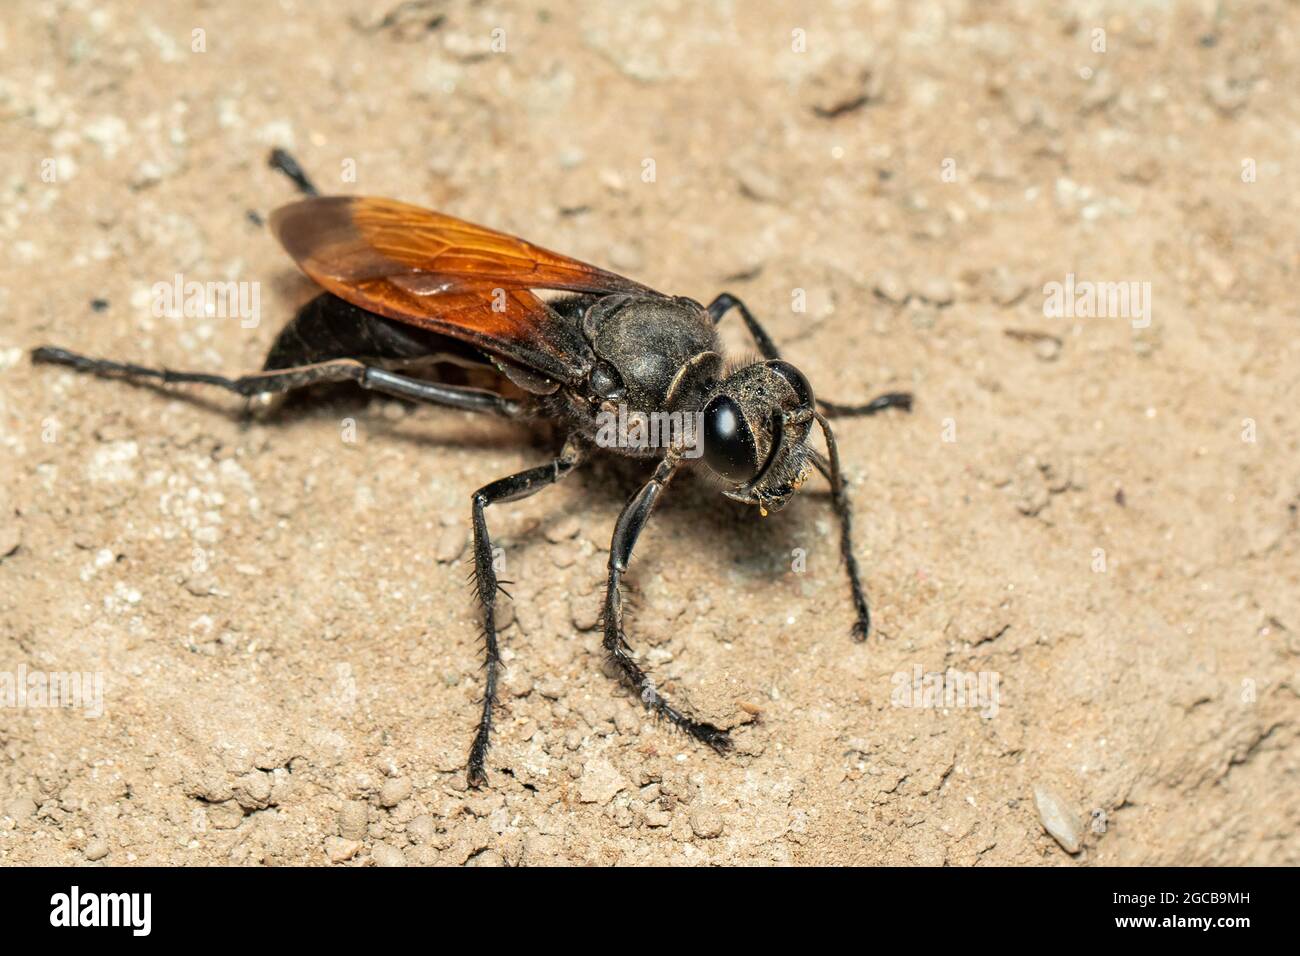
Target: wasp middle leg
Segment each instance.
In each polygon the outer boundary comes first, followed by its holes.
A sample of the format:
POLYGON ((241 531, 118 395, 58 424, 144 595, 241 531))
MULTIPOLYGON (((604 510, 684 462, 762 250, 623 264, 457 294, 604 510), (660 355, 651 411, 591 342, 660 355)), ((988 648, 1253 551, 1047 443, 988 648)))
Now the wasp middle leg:
POLYGON ((498 591, 503 590, 494 566, 492 547, 484 512, 489 505, 521 500, 558 481, 573 470, 583 457, 583 448, 571 438, 557 457, 549 464, 528 469, 495 481, 479 489, 472 495, 472 517, 474 548, 474 573, 477 595, 484 612, 485 686, 481 716, 468 758, 467 783, 477 789, 488 783, 484 764, 489 746, 500 661, 495 612, 498 591))

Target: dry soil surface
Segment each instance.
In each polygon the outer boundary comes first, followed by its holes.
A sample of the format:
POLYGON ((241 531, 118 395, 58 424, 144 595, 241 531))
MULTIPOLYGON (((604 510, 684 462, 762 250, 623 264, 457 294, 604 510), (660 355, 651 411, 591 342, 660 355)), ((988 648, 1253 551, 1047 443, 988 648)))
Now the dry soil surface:
MULTIPOLYGON (((1297 285, 1300 6, 1284 2, 601 3, 429 2, 384 9, 368 2, 50 2, 18 4, 0 25, 0 674, 13 681, 77 671, 100 675, 103 711, 7 699, 0 709, 0 862, 131 864, 1276 864, 1300 862, 1300 585, 1297 285), (735 732, 736 753, 722 758, 657 723, 604 670, 596 618, 613 517, 647 468, 607 458, 536 498, 488 511, 514 593, 503 634, 509 666, 487 791, 467 791, 462 770, 481 692, 476 609, 466 584, 471 491, 549 456, 556 436, 467 414, 339 395, 249 420, 240 399, 190 386, 162 392, 30 365, 28 349, 46 343, 176 368, 251 371, 306 290, 261 221, 294 192, 264 161, 271 146, 291 147, 326 191, 393 196, 495 226, 702 302, 725 289, 743 297, 823 396, 855 401, 892 388, 915 391, 916 410, 839 424, 876 631, 856 645, 827 493, 811 486, 783 512, 763 518, 691 477, 675 483, 640 544, 630 577, 629 639, 668 695, 735 732), (184 280, 258 282, 261 321, 154 310, 154 283, 184 280), (1138 283, 1103 315, 1053 315, 1050 283, 1138 283), (914 674, 972 678, 973 697, 909 695, 914 674)), ((730 350, 753 351, 734 316, 723 325, 730 350)))

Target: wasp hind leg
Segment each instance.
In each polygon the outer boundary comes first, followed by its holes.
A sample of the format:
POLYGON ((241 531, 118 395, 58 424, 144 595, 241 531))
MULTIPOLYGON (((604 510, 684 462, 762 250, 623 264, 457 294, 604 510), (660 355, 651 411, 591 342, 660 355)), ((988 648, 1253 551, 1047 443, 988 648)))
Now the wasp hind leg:
POLYGON ((349 359, 342 359, 251 374, 234 378, 208 373, 169 370, 89 357, 57 347, 47 346, 32 350, 33 363, 60 365, 104 377, 164 384, 203 384, 215 386, 245 397, 285 392, 323 383, 353 382, 365 389, 417 401, 474 411, 487 412, 515 418, 523 412, 519 403, 491 391, 429 382, 349 359))
POLYGON ((272 150, 268 157, 268 166, 286 175, 303 195, 311 197, 320 195, 317 188, 294 157, 284 149, 277 147, 272 150))

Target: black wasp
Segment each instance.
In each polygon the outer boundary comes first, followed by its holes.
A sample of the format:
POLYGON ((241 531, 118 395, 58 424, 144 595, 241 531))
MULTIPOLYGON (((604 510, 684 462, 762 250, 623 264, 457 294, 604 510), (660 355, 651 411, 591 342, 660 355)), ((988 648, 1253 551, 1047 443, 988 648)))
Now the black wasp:
POLYGON ((299 311, 274 342, 262 372, 235 378, 146 367, 87 357, 54 347, 36 348, 32 359, 113 377, 214 385, 247 396, 284 392, 320 383, 347 382, 397 397, 520 419, 550 418, 568 431, 555 460, 491 482, 472 494, 474 573, 486 640, 485 695, 466 770, 471 786, 483 786, 500 663, 496 623, 498 582, 485 514, 488 505, 524 499, 567 475, 596 447, 635 457, 658 457, 652 475, 626 503, 613 529, 603 612, 603 646, 625 681, 653 711, 721 753, 732 746, 727 731, 684 714, 656 692, 625 638, 620 589, 635 543, 669 481, 697 458, 723 483, 725 496, 769 512, 782 508, 815 468, 829 483, 841 528, 841 548, 856 614, 853 636, 865 640, 871 621, 851 541, 851 514, 829 415, 871 415, 887 408, 911 409, 909 393, 887 393, 862 406, 845 406, 817 399, 806 377, 786 361, 743 302, 724 292, 706 306, 688 298, 668 296, 617 275, 489 229, 404 203, 378 198, 320 196, 294 160, 279 149, 270 158, 309 197, 276 210, 270 227, 303 272, 325 290, 299 311), (762 361, 728 369, 720 352, 716 324, 734 307, 762 355, 762 361), (450 355, 494 371, 500 390, 467 387, 419 376, 418 371, 450 355), (659 422, 682 424, 657 442, 600 440, 610 422, 659 422), (826 456, 808 445, 814 423, 825 434, 826 456), (548 303, 538 292, 567 293, 548 303))

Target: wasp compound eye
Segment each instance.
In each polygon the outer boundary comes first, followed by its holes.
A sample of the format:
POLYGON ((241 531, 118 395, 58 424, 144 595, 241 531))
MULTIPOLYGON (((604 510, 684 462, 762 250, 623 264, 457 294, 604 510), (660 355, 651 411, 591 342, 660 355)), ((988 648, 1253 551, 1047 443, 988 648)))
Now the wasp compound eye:
POLYGON ((774 360, 767 363, 768 367, 786 381, 794 391, 801 407, 810 408, 814 407, 814 398, 812 388, 806 377, 794 366, 788 362, 781 360, 774 360))
POLYGON ((754 476, 758 467, 756 446, 753 435, 736 401, 726 395, 717 395, 704 408, 704 459, 709 468, 721 477, 736 483, 746 482, 754 476))

